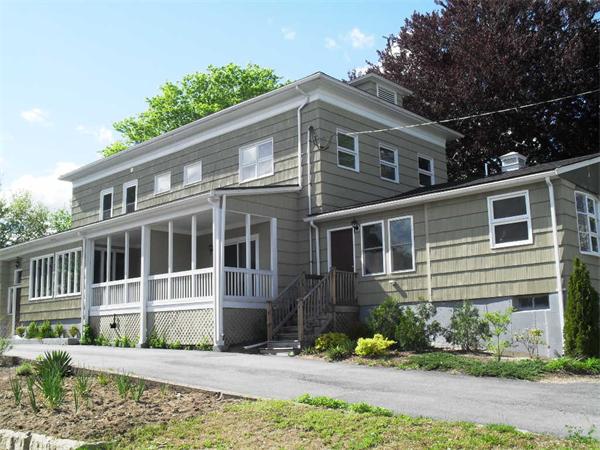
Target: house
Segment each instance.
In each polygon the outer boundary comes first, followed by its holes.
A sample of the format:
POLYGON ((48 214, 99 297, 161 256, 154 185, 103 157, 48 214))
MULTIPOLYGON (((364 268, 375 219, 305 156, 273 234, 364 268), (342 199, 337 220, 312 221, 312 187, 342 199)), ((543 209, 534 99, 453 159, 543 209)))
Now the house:
POLYGON ((16 325, 42 320, 81 325, 89 323, 96 333, 111 338, 126 336, 142 345, 153 334, 188 345, 208 340, 220 349, 235 345, 289 339, 305 343, 325 329, 348 329, 390 294, 411 305, 426 298, 436 303, 441 321, 447 321, 452 307, 467 299, 483 309, 503 309, 513 305, 513 328, 541 327, 547 339, 546 354, 561 353, 564 294, 573 259, 579 256, 588 266, 597 290, 600 280, 598 238, 599 154, 526 168, 523 156, 509 153, 502 158, 503 173, 464 183, 447 183, 445 145, 462 135, 436 123, 414 126, 429 121, 403 108, 403 99, 412 92, 372 73, 346 84, 320 72, 179 128, 107 158, 98 160, 61 177, 72 184, 72 230, 0 250, 0 319, 11 334, 16 325))

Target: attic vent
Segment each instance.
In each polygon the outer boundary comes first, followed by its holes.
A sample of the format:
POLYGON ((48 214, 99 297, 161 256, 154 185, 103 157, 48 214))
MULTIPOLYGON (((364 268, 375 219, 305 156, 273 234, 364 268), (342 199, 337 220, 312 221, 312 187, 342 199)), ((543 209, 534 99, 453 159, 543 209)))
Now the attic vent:
POLYGON ((506 172, 511 171, 518 170, 525 167, 527 158, 519 153, 515 152, 511 152, 504 155, 500 156, 501 166, 502 172, 506 172))
POLYGON ((393 104, 396 104, 396 94, 393 90, 387 89, 378 85, 377 88, 377 96, 383 100, 393 104))

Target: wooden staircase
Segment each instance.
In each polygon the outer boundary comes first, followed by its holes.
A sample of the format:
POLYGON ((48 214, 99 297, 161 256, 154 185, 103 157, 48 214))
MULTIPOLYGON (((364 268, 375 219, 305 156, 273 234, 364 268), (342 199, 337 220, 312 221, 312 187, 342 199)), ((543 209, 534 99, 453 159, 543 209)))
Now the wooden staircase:
POLYGON ((301 273, 288 285, 275 300, 267 302, 267 345, 260 349, 261 353, 266 354, 287 355, 296 354, 304 347, 313 343, 317 336, 330 329, 336 330, 336 305, 356 306, 355 285, 355 272, 344 272, 333 269, 324 275, 318 275, 301 273))

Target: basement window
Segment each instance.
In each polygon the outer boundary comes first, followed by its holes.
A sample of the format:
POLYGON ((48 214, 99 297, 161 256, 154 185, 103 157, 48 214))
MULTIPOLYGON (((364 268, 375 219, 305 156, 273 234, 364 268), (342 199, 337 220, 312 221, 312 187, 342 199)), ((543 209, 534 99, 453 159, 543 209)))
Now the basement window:
POLYGON ((545 310, 550 309, 549 302, 549 295, 536 295, 538 296, 533 296, 517 297, 513 299, 513 307, 518 311, 541 310, 545 310))

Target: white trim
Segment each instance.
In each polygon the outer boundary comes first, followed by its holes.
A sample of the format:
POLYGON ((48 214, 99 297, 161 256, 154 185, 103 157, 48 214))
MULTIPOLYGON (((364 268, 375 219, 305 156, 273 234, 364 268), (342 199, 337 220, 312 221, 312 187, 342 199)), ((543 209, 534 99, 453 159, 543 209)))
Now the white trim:
POLYGON ((336 128, 336 162, 338 167, 344 169, 353 171, 359 173, 360 171, 359 148, 359 139, 358 135, 351 135, 352 131, 347 130, 340 128, 336 128), (354 145, 354 150, 351 150, 345 147, 340 147, 338 139, 339 134, 343 134, 353 139, 354 145), (350 155, 354 156, 354 168, 346 166, 340 165, 339 156, 340 152, 350 155))
POLYGON ((497 249, 525 245, 533 244, 533 234, 531 216, 529 197, 528 190, 524 190, 487 197, 489 236, 491 249, 497 249), (499 219, 495 219, 493 216, 493 202, 518 197, 525 197, 526 210, 526 214, 518 216, 512 216, 499 219), (502 243, 496 243, 495 232, 495 226, 505 224, 520 223, 526 221, 528 230, 528 238, 524 240, 502 243))
POLYGON ((239 147, 238 152, 238 176, 239 184, 241 184, 274 175, 274 142, 273 137, 268 138, 239 147), (242 152, 252 148, 256 148, 256 158, 255 162, 243 164, 242 161, 242 152), (271 154, 270 158, 266 158, 260 159, 258 148, 261 144, 271 143, 271 154), (258 176, 258 167, 260 162, 265 162, 270 160, 271 169, 269 173, 258 176), (242 179, 242 168, 254 166, 255 170, 254 171, 255 175, 253 177, 242 179))
POLYGON ((586 167, 593 164, 600 163, 600 156, 576 163, 571 164, 555 169, 555 173, 558 175, 575 170, 580 169, 578 168, 586 167))
POLYGON ((381 86, 380 83, 376 82, 376 96, 381 99, 385 101, 388 101, 381 97, 380 94, 380 89, 383 89, 390 92, 394 95, 394 102, 391 104, 398 105, 398 94, 396 90, 391 88, 381 86))
POLYGON ((386 274, 386 248, 385 229, 384 220, 380 220, 376 221, 372 221, 360 224, 360 230, 361 252, 361 272, 363 277, 369 277, 386 274), (367 274, 365 272, 364 249, 364 241, 363 228, 370 225, 375 225, 373 224, 377 224, 381 225, 382 251, 382 272, 373 273, 367 274))
MULTIPOLYGON (((54 259, 55 263, 53 269, 56 275, 58 276, 57 270, 58 266, 57 262, 60 256, 63 261, 64 266, 65 255, 68 255, 67 260, 68 260, 67 271, 67 283, 66 285, 67 291, 70 286, 70 270, 72 255, 75 255, 75 260, 77 259, 77 255, 79 252, 79 266, 81 266, 82 251, 82 247, 72 248, 56 252, 54 259)), ((60 272, 63 276, 61 280, 61 289, 63 293, 58 294, 58 284, 54 283, 54 298, 62 298, 72 296, 77 296, 81 295, 81 271, 75 271, 75 267, 74 265, 73 275, 78 274, 79 276, 79 282, 77 278, 73 279, 73 288, 76 283, 78 289, 71 292, 64 292, 65 288, 64 281, 64 273, 60 272)))
POLYGON ((29 301, 44 300, 49 300, 54 298, 54 287, 57 283, 54 283, 52 289, 48 289, 46 281, 48 277, 47 272, 44 278, 42 275, 42 270, 40 270, 40 278, 43 278, 42 287, 46 294, 42 296, 34 296, 35 293, 41 280, 37 277, 37 269, 38 261, 45 261, 46 267, 48 266, 50 257, 52 259, 53 273, 49 276, 54 276, 56 265, 56 257, 54 252, 49 254, 41 255, 30 258, 30 265, 28 283, 29 287, 28 298, 29 301), (36 277, 32 276, 34 272, 33 267, 35 262, 36 268, 36 277))
POLYGON ((326 238, 327 240, 327 266, 329 271, 332 267, 331 250, 331 233, 333 232, 345 230, 350 229, 352 236, 352 248, 353 260, 352 265, 354 273, 356 270, 356 251, 355 232, 352 226, 344 226, 328 229, 326 238))
POLYGON ((419 180, 421 174, 431 177, 431 186, 435 185, 435 174, 434 159, 429 156, 424 154, 418 153, 417 156, 417 181, 419 186, 423 187, 427 186, 420 184, 420 178, 419 180), (430 164, 430 170, 421 169, 419 163, 419 159, 429 160, 430 164))
POLYGON ((111 219, 114 215, 114 189, 115 188, 111 187, 105 189, 100 192, 100 199, 99 216, 99 220, 101 221, 106 220, 108 219, 104 219, 104 197, 109 194, 111 194, 111 200, 110 217, 111 219))
POLYGON ((171 171, 167 171, 155 175, 154 178, 154 186, 153 190, 154 196, 156 196, 164 194, 170 191, 172 187, 171 171), (168 189, 167 189, 160 191, 157 190, 158 186, 158 180, 161 176, 162 177, 166 175, 168 175, 169 179, 169 184, 168 189))
POLYGON ((183 185, 184 187, 188 186, 202 182, 203 178, 203 167, 202 160, 200 160, 195 162, 191 163, 188 164, 183 167, 183 185), (190 181, 187 172, 187 170, 197 166, 199 166, 200 170, 200 179, 194 181, 190 181))
POLYGON ((387 245, 388 261, 388 274, 399 274, 412 272, 416 272, 415 250, 414 235, 414 221, 412 215, 403 216, 395 217, 387 219, 388 247, 387 245), (402 220, 410 219, 411 240, 412 260, 412 268, 403 270, 394 271, 393 266, 392 255, 391 222, 402 220))
POLYGON ((379 148, 379 163, 380 167, 379 170, 381 179, 390 182, 399 183, 399 153, 397 148, 383 143, 379 143, 378 150, 379 148), (382 159, 381 156, 381 149, 383 148, 386 150, 392 151, 394 155, 394 163, 391 163, 382 159), (390 167, 394 169, 395 177, 394 179, 390 179, 383 176, 381 172, 382 166, 390 167))
POLYGON ((122 214, 127 214, 126 205, 127 195, 126 195, 128 187, 129 188, 135 186, 135 194, 134 211, 137 211, 138 191, 138 181, 139 180, 135 179, 124 183, 122 189, 122 214))
POLYGON ((574 202, 576 219, 578 247, 581 254, 592 256, 600 257, 600 203, 597 197, 593 194, 583 191, 576 191, 574 193, 574 202), (583 250, 581 248, 581 243, 579 227, 579 214, 582 214, 586 216, 586 222, 588 238, 589 251, 583 250), (585 203, 585 213, 577 211, 577 195, 583 195, 585 203), (587 202, 590 198, 594 204, 594 214, 590 214, 588 209, 587 202), (594 218, 596 222, 596 232, 591 232, 590 222, 590 218, 594 218), (592 237, 596 238, 598 250, 597 252, 593 252, 592 241, 592 237))

